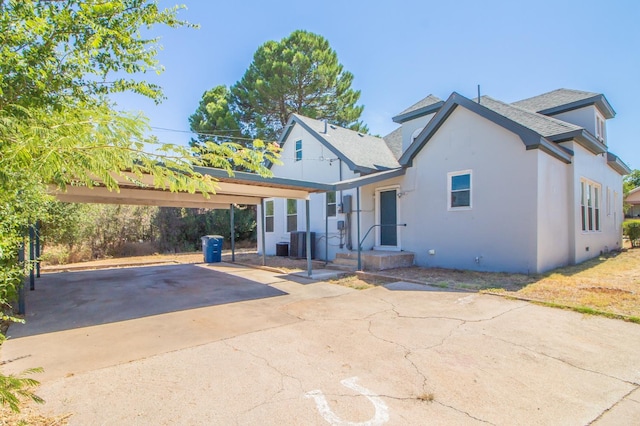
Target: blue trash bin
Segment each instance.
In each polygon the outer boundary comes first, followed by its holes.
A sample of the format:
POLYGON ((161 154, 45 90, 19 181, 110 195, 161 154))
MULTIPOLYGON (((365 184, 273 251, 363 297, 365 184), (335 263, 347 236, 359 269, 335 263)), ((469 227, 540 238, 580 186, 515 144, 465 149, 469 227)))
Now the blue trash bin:
POLYGON ((221 262, 222 246, 224 238, 219 235, 209 235, 201 237, 203 249, 205 263, 212 263, 221 262))

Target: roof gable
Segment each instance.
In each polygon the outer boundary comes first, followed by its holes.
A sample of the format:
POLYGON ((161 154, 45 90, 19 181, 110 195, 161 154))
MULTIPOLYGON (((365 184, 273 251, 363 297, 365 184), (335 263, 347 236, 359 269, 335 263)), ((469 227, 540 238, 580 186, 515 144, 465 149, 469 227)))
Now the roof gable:
POLYGON ((387 135, 383 138, 389 148, 393 154, 396 159, 400 158, 402 154, 402 142, 403 144, 402 135, 402 127, 399 127, 387 135))
POLYGON ((482 97, 480 103, 475 102, 455 92, 447 100, 433 118, 399 159, 401 166, 411 166, 413 159, 417 154, 432 137, 459 105, 518 135, 528 150, 533 149, 541 149, 556 158, 566 163, 571 163, 571 154, 543 136, 539 132, 544 131, 545 134, 553 134, 559 131, 563 134, 570 133, 571 130, 578 130, 582 128, 574 129, 572 124, 564 123, 567 127, 560 125, 561 122, 527 111, 519 111, 508 105, 487 97, 482 97), (532 113, 539 117, 528 116, 532 113))
POLYGON ((286 129, 279 138, 280 143, 284 144, 294 125, 300 125, 322 144, 346 164, 352 171, 360 173, 368 173, 401 167, 393 153, 382 138, 364 134, 297 114, 292 114, 287 124, 286 129))
POLYGON ((608 119, 615 117, 615 112, 605 97, 601 94, 570 89, 558 89, 553 91, 529 98, 512 103, 512 105, 545 115, 554 115, 592 105, 595 105, 602 114, 608 119))

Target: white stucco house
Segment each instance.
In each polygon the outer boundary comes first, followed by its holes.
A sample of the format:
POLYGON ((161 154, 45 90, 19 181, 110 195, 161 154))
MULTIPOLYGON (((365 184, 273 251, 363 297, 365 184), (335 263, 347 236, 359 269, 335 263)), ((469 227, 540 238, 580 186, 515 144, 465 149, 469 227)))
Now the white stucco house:
MULTIPOLYGON (((321 121, 293 114, 279 140, 282 147, 282 165, 271 166, 274 176, 335 185, 336 192, 312 194, 310 202, 310 230, 315 233, 315 257, 331 261, 339 255, 355 251, 360 240, 362 249, 412 253, 416 265, 475 270, 539 273, 564 265, 578 263, 604 252, 621 247, 622 199, 622 178, 630 169, 608 149, 605 123, 616 115, 604 95, 574 90, 561 89, 509 104, 485 96, 472 100, 454 92, 444 101, 431 94, 392 118, 400 126, 384 138, 361 134, 321 121)), ((267 199, 258 214, 264 216, 266 254, 276 254, 276 244, 291 241, 291 232, 305 230, 305 201, 267 199)))

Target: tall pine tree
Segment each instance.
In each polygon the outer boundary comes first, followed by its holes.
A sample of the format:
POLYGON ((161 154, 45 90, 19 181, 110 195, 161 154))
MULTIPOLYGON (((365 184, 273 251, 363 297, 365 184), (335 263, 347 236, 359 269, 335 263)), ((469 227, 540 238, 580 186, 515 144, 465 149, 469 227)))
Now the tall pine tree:
POLYGON ((354 76, 339 63, 337 55, 324 37, 307 31, 298 30, 280 41, 269 41, 258 48, 249 67, 242 78, 231 89, 230 105, 245 133, 254 137, 270 140, 275 139, 284 127, 291 113, 297 113, 314 118, 327 120, 338 125, 367 133, 367 128, 359 119, 364 107, 357 104, 361 92, 351 88, 354 76))

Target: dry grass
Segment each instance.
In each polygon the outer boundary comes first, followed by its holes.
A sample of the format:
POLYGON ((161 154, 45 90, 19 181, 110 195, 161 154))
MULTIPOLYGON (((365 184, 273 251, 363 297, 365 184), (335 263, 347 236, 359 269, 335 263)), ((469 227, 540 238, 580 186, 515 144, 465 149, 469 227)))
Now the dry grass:
POLYGON ((415 398, 418 399, 420 401, 426 402, 430 402, 434 401, 435 397, 433 393, 424 393, 415 398))
MULTIPOLYGON (((307 270, 307 260, 294 258, 275 256, 266 256, 265 261, 266 261, 265 266, 279 270, 285 273, 307 270)), ((235 260, 238 263, 255 266, 262 266, 263 259, 261 255, 256 254, 255 250, 240 253, 236 253, 235 260)), ((325 263, 322 261, 313 260, 312 265, 313 269, 320 269, 325 267, 325 263)), ((229 262, 231 261, 231 254, 224 252, 221 260, 229 262)))
POLYGON ((376 277, 366 277, 360 276, 353 274, 355 275, 348 275, 334 280, 330 280, 331 283, 351 288, 358 290, 362 290, 374 287, 380 285, 389 283, 395 281, 392 279, 388 279, 376 277))
POLYGON ((547 274, 537 275, 479 272, 416 267, 400 268, 382 271, 374 276, 348 277, 334 281, 334 283, 362 289, 386 283, 378 281, 385 278, 389 281, 408 280, 446 289, 461 289, 475 291, 485 291, 539 302, 550 306, 573 309, 580 312, 621 318, 640 323, 640 249, 629 249, 621 252, 614 252, 577 265, 560 268, 547 274))
POLYGON ((44 416, 38 413, 37 408, 33 407, 32 404, 26 403, 21 407, 21 413, 16 413, 12 411, 7 407, 0 405, 0 426, 56 426, 68 424, 68 421, 72 414, 68 414, 52 417, 44 416))
POLYGON ((541 277, 536 281, 515 293, 516 295, 556 305, 579 309, 586 308, 605 313, 634 317, 640 319, 640 249, 631 249, 620 253, 596 258, 578 265, 561 268, 541 277))
POLYGON ((381 272, 386 276, 392 276, 404 280, 418 281, 435 287, 456 289, 473 290, 479 290, 497 287, 512 291, 518 290, 535 281, 534 277, 521 274, 482 272, 459 270, 454 270, 439 268, 428 268, 413 266, 414 267, 390 269, 381 272))

